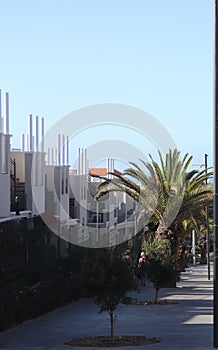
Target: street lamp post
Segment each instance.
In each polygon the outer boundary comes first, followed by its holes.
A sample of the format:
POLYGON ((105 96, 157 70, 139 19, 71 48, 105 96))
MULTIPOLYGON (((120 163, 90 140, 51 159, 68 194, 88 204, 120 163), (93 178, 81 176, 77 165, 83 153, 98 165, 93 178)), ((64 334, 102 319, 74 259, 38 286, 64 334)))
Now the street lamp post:
MULTIPOLYGON (((205 209, 205 219, 206 237, 206 252, 207 258, 208 276, 208 280, 210 280, 210 234, 209 229, 208 212, 208 206, 206 206, 205 209)), ((204 162, 203 164, 192 164, 196 166, 204 167, 205 171, 205 175, 207 175, 207 170, 208 164, 207 160, 208 158, 208 154, 205 153, 204 162)), ((207 186, 207 180, 206 178, 205 183, 207 186)))
POLYGON ((218 217, 217 213, 218 209, 218 10, 217 8, 218 4, 218 0, 214 0, 214 19, 215 23, 214 24, 214 199, 213 203, 214 213, 214 347, 218 348, 218 217))
MULTIPOLYGON (((207 258, 208 274, 208 280, 210 280, 210 236, 209 229, 208 212, 208 206, 205 207, 206 221, 206 242, 207 258)), ((208 167, 207 160, 208 156, 209 155, 205 154, 205 173, 207 176, 207 165, 208 167)), ((207 178, 205 182, 207 186, 207 178)))
POLYGON ((192 230, 192 247, 193 261, 193 265, 196 265, 196 248, 195 250, 196 244, 195 237, 196 233, 195 235, 195 230, 192 230))
POLYGON ((97 196, 95 197, 96 203, 96 232, 97 244, 99 244, 99 204, 97 196))

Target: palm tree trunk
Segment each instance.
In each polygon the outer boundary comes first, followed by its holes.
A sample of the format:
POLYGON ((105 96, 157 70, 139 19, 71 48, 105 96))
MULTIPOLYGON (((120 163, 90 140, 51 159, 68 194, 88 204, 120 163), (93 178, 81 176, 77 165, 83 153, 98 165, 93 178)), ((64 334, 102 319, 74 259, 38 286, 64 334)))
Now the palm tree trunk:
POLYGON ((166 227, 164 223, 160 223, 157 229, 156 233, 156 237, 158 238, 165 239, 169 239, 170 235, 170 230, 166 227))

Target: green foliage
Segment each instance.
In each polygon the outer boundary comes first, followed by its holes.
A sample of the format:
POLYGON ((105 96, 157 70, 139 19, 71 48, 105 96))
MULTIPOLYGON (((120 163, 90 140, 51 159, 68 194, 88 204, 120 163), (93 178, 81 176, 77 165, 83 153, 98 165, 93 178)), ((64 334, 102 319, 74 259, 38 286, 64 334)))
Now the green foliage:
MULTIPOLYGON (((205 207, 210 208, 209 214, 212 218, 212 211, 213 195, 212 186, 207 180, 212 176, 212 172, 208 169, 204 169, 200 171, 189 169, 193 157, 186 154, 183 158, 180 152, 176 148, 163 155, 159 151, 159 159, 156 161, 150 154, 150 161, 146 162, 142 160, 140 166, 134 162, 130 162, 130 167, 123 172, 123 174, 114 172, 112 179, 102 178, 104 181, 99 184, 97 194, 99 198, 112 191, 121 191, 125 192, 133 199, 138 202, 138 228, 141 222, 145 225, 153 224, 156 232, 152 232, 164 240, 167 238, 171 245, 171 253, 172 257, 176 257, 180 266, 178 270, 184 270, 186 264, 185 257, 185 249, 182 248, 185 241, 183 223, 189 222, 197 232, 202 225, 206 225, 205 207)), ((177 267, 171 269, 170 263, 164 263, 165 267, 160 276, 164 276, 164 270, 169 277, 174 274, 176 277, 177 271, 177 267)), ((163 263, 158 262, 160 269, 156 268, 157 263, 155 259, 154 269, 160 271, 163 267, 163 263)))
POLYGON ((114 330, 114 312, 120 302, 126 303, 126 292, 135 288, 132 265, 130 261, 125 259, 116 248, 112 249, 106 249, 94 250, 95 254, 91 253, 85 260, 83 266, 81 275, 83 290, 85 290, 85 295, 91 296, 89 295, 95 296, 95 302, 100 308, 100 312, 106 311, 109 313, 110 319, 111 338, 113 342, 114 330))
POLYGON ((82 284, 86 295, 94 295, 96 304, 100 306, 100 312, 105 311, 114 311, 119 303, 125 300, 126 291, 134 289, 133 276, 133 272, 131 264, 128 260, 124 260, 120 253, 113 249, 101 249, 94 255, 86 257, 82 271, 82 284))
POLYGON ((158 225, 157 231, 161 234, 167 230, 175 231, 178 226, 185 220, 191 220, 195 226, 202 222, 200 215, 202 209, 212 204, 213 199, 212 190, 212 186, 205 183, 213 173, 204 170, 200 171, 195 170, 187 171, 193 158, 187 154, 182 158, 180 153, 177 149, 168 151, 164 158, 159 151, 159 160, 156 162, 150 154, 150 162, 141 161, 142 166, 139 166, 133 162, 130 162, 130 167, 121 174, 115 172, 112 179, 103 178, 104 182, 101 182, 98 188, 98 196, 99 198, 112 191, 124 191, 140 204, 141 212, 147 222, 153 222, 158 225))
POLYGON ((152 282, 155 289, 156 290, 155 301, 157 303, 158 292, 160 288, 167 287, 175 285, 176 280, 178 280, 179 275, 177 267, 177 262, 172 256, 170 244, 169 240, 156 237, 155 239, 149 238, 144 244, 144 249, 148 259, 147 275, 148 279, 152 282))

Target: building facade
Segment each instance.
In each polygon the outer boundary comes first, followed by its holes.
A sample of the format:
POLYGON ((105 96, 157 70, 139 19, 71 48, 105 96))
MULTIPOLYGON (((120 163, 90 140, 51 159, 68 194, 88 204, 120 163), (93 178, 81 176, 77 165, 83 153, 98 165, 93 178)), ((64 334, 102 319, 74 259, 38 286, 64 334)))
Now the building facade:
POLYGON ((4 102, 2 105, 2 93, 0 89, 0 194, 1 198, 0 203, 0 217, 5 217, 10 216, 10 139, 11 135, 9 133, 9 96, 8 92, 4 92, 4 102))
POLYGON ((33 135, 33 116, 30 114, 28 119, 29 123, 29 131, 26 137, 26 145, 24 134, 22 135, 21 142, 21 149, 16 149, 11 151, 10 156, 16 165, 16 174, 13 175, 16 177, 16 189, 14 194, 18 204, 18 208, 20 211, 25 210, 31 211, 32 216, 39 215, 45 211, 45 154, 41 144, 39 143, 39 139, 44 137, 44 118, 41 118, 41 127, 40 138, 39 135, 39 119, 37 115, 35 118, 35 135, 33 135))

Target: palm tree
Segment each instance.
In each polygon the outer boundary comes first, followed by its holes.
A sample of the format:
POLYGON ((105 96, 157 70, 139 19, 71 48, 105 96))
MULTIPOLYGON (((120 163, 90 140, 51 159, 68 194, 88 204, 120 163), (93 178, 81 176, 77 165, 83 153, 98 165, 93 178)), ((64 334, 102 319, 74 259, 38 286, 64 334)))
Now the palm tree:
POLYGON ((129 164, 132 166, 125 170, 123 174, 116 172, 112 173, 113 179, 102 178, 104 181, 99 184, 98 191, 99 198, 112 191, 124 191, 135 200, 138 202, 139 212, 138 220, 143 216, 146 223, 152 222, 158 225, 156 235, 164 238, 171 239, 176 237, 175 242, 177 239, 177 233, 180 227, 185 220, 190 220, 197 228, 199 225, 199 219, 204 208, 212 203, 212 188, 210 184, 206 184, 206 180, 213 174, 211 172, 199 171, 195 170, 187 171, 192 159, 187 153, 182 159, 178 150, 169 150, 164 159, 159 151, 159 162, 156 162, 150 154, 150 163, 141 160, 142 167, 132 162, 129 164))

